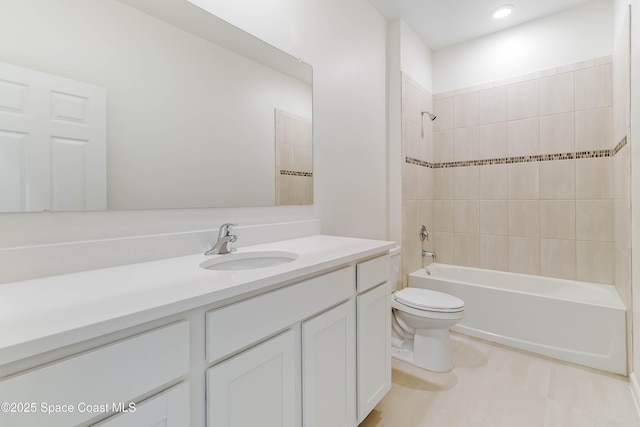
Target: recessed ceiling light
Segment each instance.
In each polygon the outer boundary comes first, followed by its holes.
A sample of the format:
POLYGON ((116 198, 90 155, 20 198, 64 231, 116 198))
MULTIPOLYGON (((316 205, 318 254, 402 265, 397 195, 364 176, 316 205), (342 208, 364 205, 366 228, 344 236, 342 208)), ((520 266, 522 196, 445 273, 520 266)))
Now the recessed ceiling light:
POLYGON ((500 19, 505 17, 511 14, 513 7, 512 5, 505 5, 499 7, 492 12, 492 16, 496 19, 500 19))

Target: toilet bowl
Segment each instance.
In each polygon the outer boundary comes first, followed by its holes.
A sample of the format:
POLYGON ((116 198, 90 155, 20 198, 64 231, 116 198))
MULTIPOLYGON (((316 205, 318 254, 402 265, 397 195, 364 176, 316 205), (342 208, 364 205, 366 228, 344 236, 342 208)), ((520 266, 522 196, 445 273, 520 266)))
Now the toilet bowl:
MULTIPOLYGON (((392 311, 392 356, 422 368, 438 372, 447 372, 454 368, 453 353, 449 335, 449 329, 463 318, 464 310, 464 302, 459 298, 440 292, 429 290, 409 287, 392 293, 391 301, 392 311)), ((391 259, 391 276, 394 284, 399 287, 400 269, 401 265, 400 248, 396 247, 390 251, 391 259)))
POLYGON ((449 372, 453 367, 453 353, 449 335, 449 329, 463 318, 464 308, 464 302, 458 298, 444 293, 430 290, 414 288, 405 288, 392 294, 391 304, 393 312, 392 320, 393 324, 392 334, 393 338, 392 355, 422 368, 438 372, 449 372))

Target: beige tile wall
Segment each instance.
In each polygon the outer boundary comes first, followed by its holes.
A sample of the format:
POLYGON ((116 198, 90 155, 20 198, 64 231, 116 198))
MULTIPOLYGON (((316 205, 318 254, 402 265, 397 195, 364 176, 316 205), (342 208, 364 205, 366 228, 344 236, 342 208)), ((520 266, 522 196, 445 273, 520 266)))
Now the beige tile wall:
POLYGON ((279 109, 275 109, 275 205, 286 205, 313 204, 312 152, 312 124, 311 119, 299 116, 279 109))
MULTIPOLYGON (((433 146, 433 243, 439 261, 478 267, 602 283, 613 283, 622 274, 618 254, 625 251, 615 236, 629 236, 616 219, 625 223, 627 211, 622 208, 629 195, 627 180, 630 175, 620 172, 628 163, 628 145, 612 157, 611 150, 621 138, 614 112, 614 94, 628 89, 614 84, 613 57, 604 57, 490 84, 433 96, 433 109, 438 118, 434 123, 433 146), (448 165, 444 163, 484 160, 495 159, 495 164, 448 165), (552 154, 568 154, 566 160, 531 157, 552 154), (593 158, 583 152, 605 150, 593 158), (503 159, 525 156, 518 161, 503 159)), ((406 231, 411 231, 414 224, 409 223, 406 231)))
MULTIPOLYGON (((434 250, 440 262, 601 283, 616 283, 626 303, 630 294, 630 168, 628 143, 614 154, 613 148, 628 135, 628 71, 628 59, 617 53, 614 57, 603 57, 502 81, 433 96, 408 76, 403 75, 403 157, 419 160, 421 164, 403 163, 403 266, 405 274, 431 262, 431 258, 421 259, 421 249, 434 250), (430 241, 422 243, 417 237, 420 224, 425 224, 430 232, 430 241), (436 121, 423 120, 420 111, 426 109, 438 115, 436 121), (526 158, 552 154, 568 154, 561 159, 526 158), (473 161, 495 159, 493 165, 473 161), (447 164, 451 162, 473 162, 469 165, 447 164), (504 159, 525 156, 518 161, 504 159)), ((621 35, 616 51, 625 52, 625 37, 621 35)))
MULTIPOLYGON (((402 172, 403 228, 403 281, 406 286, 407 273, 419 269, 423 264, 421 253, 422 249, 429 250, 434 250, 434 191, 433 180, 435 169, 429 167, 433 162, 433 153, 437 150, 436 146, 450 151, 449 155, 453 156, 452 135, 439 135, 440 141, 434 141, 433 125, 439 122, 445 122, 453 119, 453 113, 448 117, 438 117, 434 123, 427 116, 420 113, 424 110, 433 112, 432 95, 407 75, 403 74, 402 89, 402 158, 410 157, 426 164, 425 166, 403 162, 402 172), (421 242, 419 238, 419 228, 422 224, 426 225, 430 234, 429 241, 421 242)), ((444 209, 441 205, 437 209, 444 209)))

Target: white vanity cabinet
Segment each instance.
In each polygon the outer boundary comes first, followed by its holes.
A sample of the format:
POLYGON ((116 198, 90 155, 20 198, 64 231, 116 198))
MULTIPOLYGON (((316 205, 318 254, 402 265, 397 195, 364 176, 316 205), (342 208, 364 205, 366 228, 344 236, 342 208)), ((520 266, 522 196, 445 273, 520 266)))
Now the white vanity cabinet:
POLYGON ((384 254, 390 243, 328 236, 315 236, 272 245, 276 249, 300 253, 301 261, 290 268, 221 272, 193 271, 201 260, 200 255, 45 279, 14 287, 6 286, 0 295, 24 303, 16 311, 21 317, 0 314, 0 322, 19 321, 31 310, 34 321, 0 340, 0 402, 16 403, 16 412, 0 411, 0 427, 251 427, 356 427, 391 387, 389 256, 384 254), (64 295, 44 310, 33 309, 22 300, 45 291, 47 295, 64 295), (46 326, 51 335, 41 333, 46 326))
MULTIPOLYGON (((356 287, 354 265, 343 268, 206 313, 207 338, 206 353, 207 362, 218 363, 207 370, 207 427, 241 427, 255 425, 274 427, 298 426, 301 412, 317 407, 322 411, 333 410, 329 402, 336 402, 336 396, 341 396, 349 403, 347 407, 340 401, 341 415, 348 423, 335 426, 353 427, 355 423, 355 325, 353 299, 356 287), (340 355, 332 361, 326 359, 318 360, 316 351, 340 355), (337 369, 343 381, 326 381, 333 372, 321 369, 337 369), (303 385, 302 394, 297 391, 301 380, 303 385), (320 393, 307 395, 312 388, 320 393), (314 383, 314 376, 323 376, 314 383)), ((303 425, 334 425, 308 423, 303 425)))
POLYGON ((348 300, 340 305, 302 323, 302 372, 303 426, 308 427, 321 427, 325 426, 342 427, 352 427, 355 422, 354 415, 356 411, 355 368, 355 305, 353 300, 348 300))
POLYGON ((251 346, 316 314, 353 297, 355 286, 355 269, 351 266, 305 280, 301 282, 250 298, 231 305, 207 312, 206 317, 206 358, 208 363, 214 363, 238 351, 251 346))
MULTIPOLYGON (((8 378, 0 381, 0 401, 15 405, 15 411, 0 411, 0 427, 67 427, 83 424, 94 418, 130 409, 138 397, 156 391, 177 380, 189 372, 189 322, 182 321, 106 345, 8 378)), ((161 418, 168 405, 157 404, 144 411, 156 413, 161 418)), ((174 409, 181 412, 176 419, 189 419, 189 406, 174 409)), ((121 414, 123 419, 136 413, 121 414)))
POLYGON ((207 427, 241 427, 255 425, 274 427, 302 426, 307 427, 354 427, 365 418, 391 387, 389 256, 385 255, 365 261, 211 311, 206 313, 206 360, 214 365, 207 370, 207 427))
POLYGON ((357 370, 358 424, 364 419, 391 388, 391 308, 390 304, 391 286, 389 279, 390 271, 390 259, 388 255, 357 264, 358 285, 357 308, 357 370))
POLYGON ((212 427, 243 427, 250 426, 273 427, 295 427, 297 401, 295 396, 296 386, 296 351, 294 331, 289 330, 207 370, 207 426, 212 427))
POLYGON ((104 421, 94 425, 94 427, 183 427, 190 425, 190 421, 189 413, 190 409, 189 394, 189 382, 184 382, 175 386, 132 407, 124 407, 128 412, 113 416, 104 421))

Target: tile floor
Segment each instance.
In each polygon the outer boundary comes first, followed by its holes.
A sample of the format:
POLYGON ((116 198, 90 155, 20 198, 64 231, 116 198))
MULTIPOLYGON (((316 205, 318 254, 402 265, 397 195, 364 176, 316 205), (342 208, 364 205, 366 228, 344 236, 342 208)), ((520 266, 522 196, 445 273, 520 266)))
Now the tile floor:
POLYGON ((361 423, 360 427, 567 427, 639 427, 640 422, 626 378, 551 360, 468 337, 452 333, 455 361, 455 367, 450 373, 433 373, 393 359, 392 389, 366 419, 361 423))

